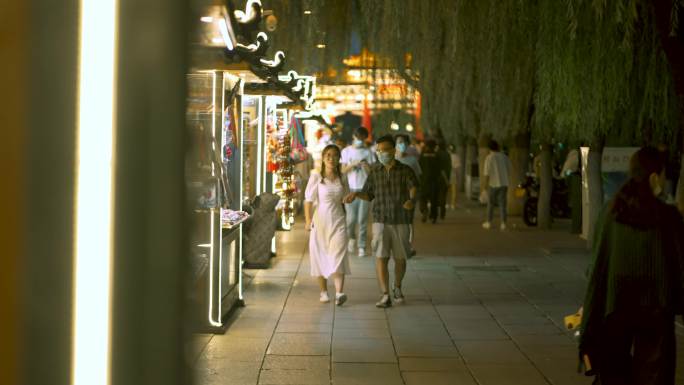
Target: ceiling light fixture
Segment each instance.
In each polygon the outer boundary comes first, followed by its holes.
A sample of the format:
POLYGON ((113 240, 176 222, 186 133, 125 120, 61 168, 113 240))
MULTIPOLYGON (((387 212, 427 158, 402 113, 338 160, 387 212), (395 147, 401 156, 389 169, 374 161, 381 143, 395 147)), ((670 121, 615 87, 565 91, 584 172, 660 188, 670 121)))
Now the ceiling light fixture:
POLYGON ((209 16, 205 16, 200 18, 201 22, 206 23, 212 23, 213 21, 213 17, 209 16))

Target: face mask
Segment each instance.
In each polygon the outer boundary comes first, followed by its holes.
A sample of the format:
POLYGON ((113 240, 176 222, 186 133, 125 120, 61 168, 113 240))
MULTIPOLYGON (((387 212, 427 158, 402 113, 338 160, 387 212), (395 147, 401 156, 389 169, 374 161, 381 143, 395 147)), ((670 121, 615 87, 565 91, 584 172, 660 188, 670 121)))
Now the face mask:
POLYGON ((364 143, 363 141, 358 139, 354 139, 353 141, 353 145, 358 148, 362 147, 364 143))
POLYGON ((378 152, 377 155, 379 162, 385 166, 391 163, 394 158, 394 154, 391 154, 383 152, 378 152))
POLYGON ((406 152, 407 148, 407 144, 402 142, 397 144, 397 148, 400 153, 402 153, 406 152))

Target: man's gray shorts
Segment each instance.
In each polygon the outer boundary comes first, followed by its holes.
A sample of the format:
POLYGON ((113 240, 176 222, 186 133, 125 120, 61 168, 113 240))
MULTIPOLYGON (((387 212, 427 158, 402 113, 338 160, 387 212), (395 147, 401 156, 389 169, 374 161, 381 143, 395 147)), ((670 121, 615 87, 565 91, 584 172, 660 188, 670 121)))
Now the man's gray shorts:
POLYGON ((390 258, 391 255, 394 259, 406 260, 410 254, 411 247, 410 244, 410 224, 393 224, 373 223, 372 226, 373 237, 372 242, 372 250, 376 258, 390 258))

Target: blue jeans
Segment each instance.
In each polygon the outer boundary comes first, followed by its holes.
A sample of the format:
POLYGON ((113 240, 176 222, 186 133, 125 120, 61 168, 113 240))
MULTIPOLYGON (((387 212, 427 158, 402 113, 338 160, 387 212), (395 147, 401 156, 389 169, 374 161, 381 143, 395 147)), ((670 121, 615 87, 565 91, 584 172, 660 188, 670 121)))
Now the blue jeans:
POLYGON ((507 186, 500 187, 489 187, 488 191, 487 216, 487 221, 492 222, 493 218, 494 204, 498 205, 500 210, 501 223, 506 223, 507 219, 507 186))
POLYGON ((356 199, 351 204, 345 204, 347 229, 347 233, 350 240, 357 239, 356 234, 356 229, 358 224, 358 248, 366 248, 367 231, 367 227, 369 211, 369 202, 360 199, 356 199))

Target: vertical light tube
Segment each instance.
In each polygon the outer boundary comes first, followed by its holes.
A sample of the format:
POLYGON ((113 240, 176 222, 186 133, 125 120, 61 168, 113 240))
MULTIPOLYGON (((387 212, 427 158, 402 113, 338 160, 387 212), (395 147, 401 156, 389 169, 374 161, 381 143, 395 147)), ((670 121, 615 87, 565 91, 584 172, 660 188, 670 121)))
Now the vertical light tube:
POLYGON ((219 315, 219 321, 215 320, 213 314, 213 300, 214 296, 213 292, 214 286, 214 255, 215 251, 214 247, 215 237, 215 209, 211 209, 210 220, 210 254, 209 269, 210 267, 209 275, 209 279, 208 318, 210 325, 215 326, 221 326, 220 319, 219 315))
MULTIPOLYGON (((210 222, 210 246, 209 276, 208 321, 213 326, 221 326, 220 318, 221 308, 220 310, 221 286, 220 278, 221 272, 221 264, 220 257, 221 251, 220 226, 218 239, 219 245, 219 256, 217 258, 215 252, 215 245, 216 239, 215 234, 216 230, 215 225, 215 215, 217 210, 219 212, 218 221, 221 222, 220 207, 217 209, 211 209, 210 222), (219 299, 218 308, 219 312, 219 316, 214 318, 214 263, 218 258, 219 272, 219 278, 217 288, 217 295, 219 299)), ((216 152, 216 132, 217 128, 216 121, 217 117, 216 102, 217 76, 216 71, 212 71, 212 114, 211 118, 212 122, 212 151, 216 152)), ((220 183, 216 185, 216 198, 218 203, 220 199, 220 183)), ((216 177, 215 168, 215 162, 212 160, 212 176, 216 177)))
POLYGON ((256 100, 258 100, 257 111, 257 118, 258 122, 257 129, 257 160, 256 181, 256 196, 263 192, 261 188, 263 176, 262 177, 263 157, 263 153, 262 155, 264 145, 263 132, 263 120, 266 119, 262 109, 263 103, 263 97, 257 97, 256 100))
POLYGON ((118 0, 81 0, 80 29, 79 86, 76 171, 75 233, 73 325, 72 340, 72 385, 104 385, 110 383, 110 364, 112 249, 112 230, 114 160, 115 96, 118 9, 118 0))
MULTIPOLYGON (((239 210, 243 211, 243 196, 244 170, 245 142, 244 138, 245 134, 243 118, 244 96, 240 96, 240 107, 238 115, 235 119, 239 122, 240 142, 240 155, 239 157, 240 161, 239 168, 240 172, 239 191, 239 210)), ((243 300, 242 274, 243 238, 243 226, 241 222, 239 229, 239 236, 238 240, 239 244, 238 281, 238 290, 239 300, 243 300)), ((241 91, 240 95, 242 95, 241 91)))

